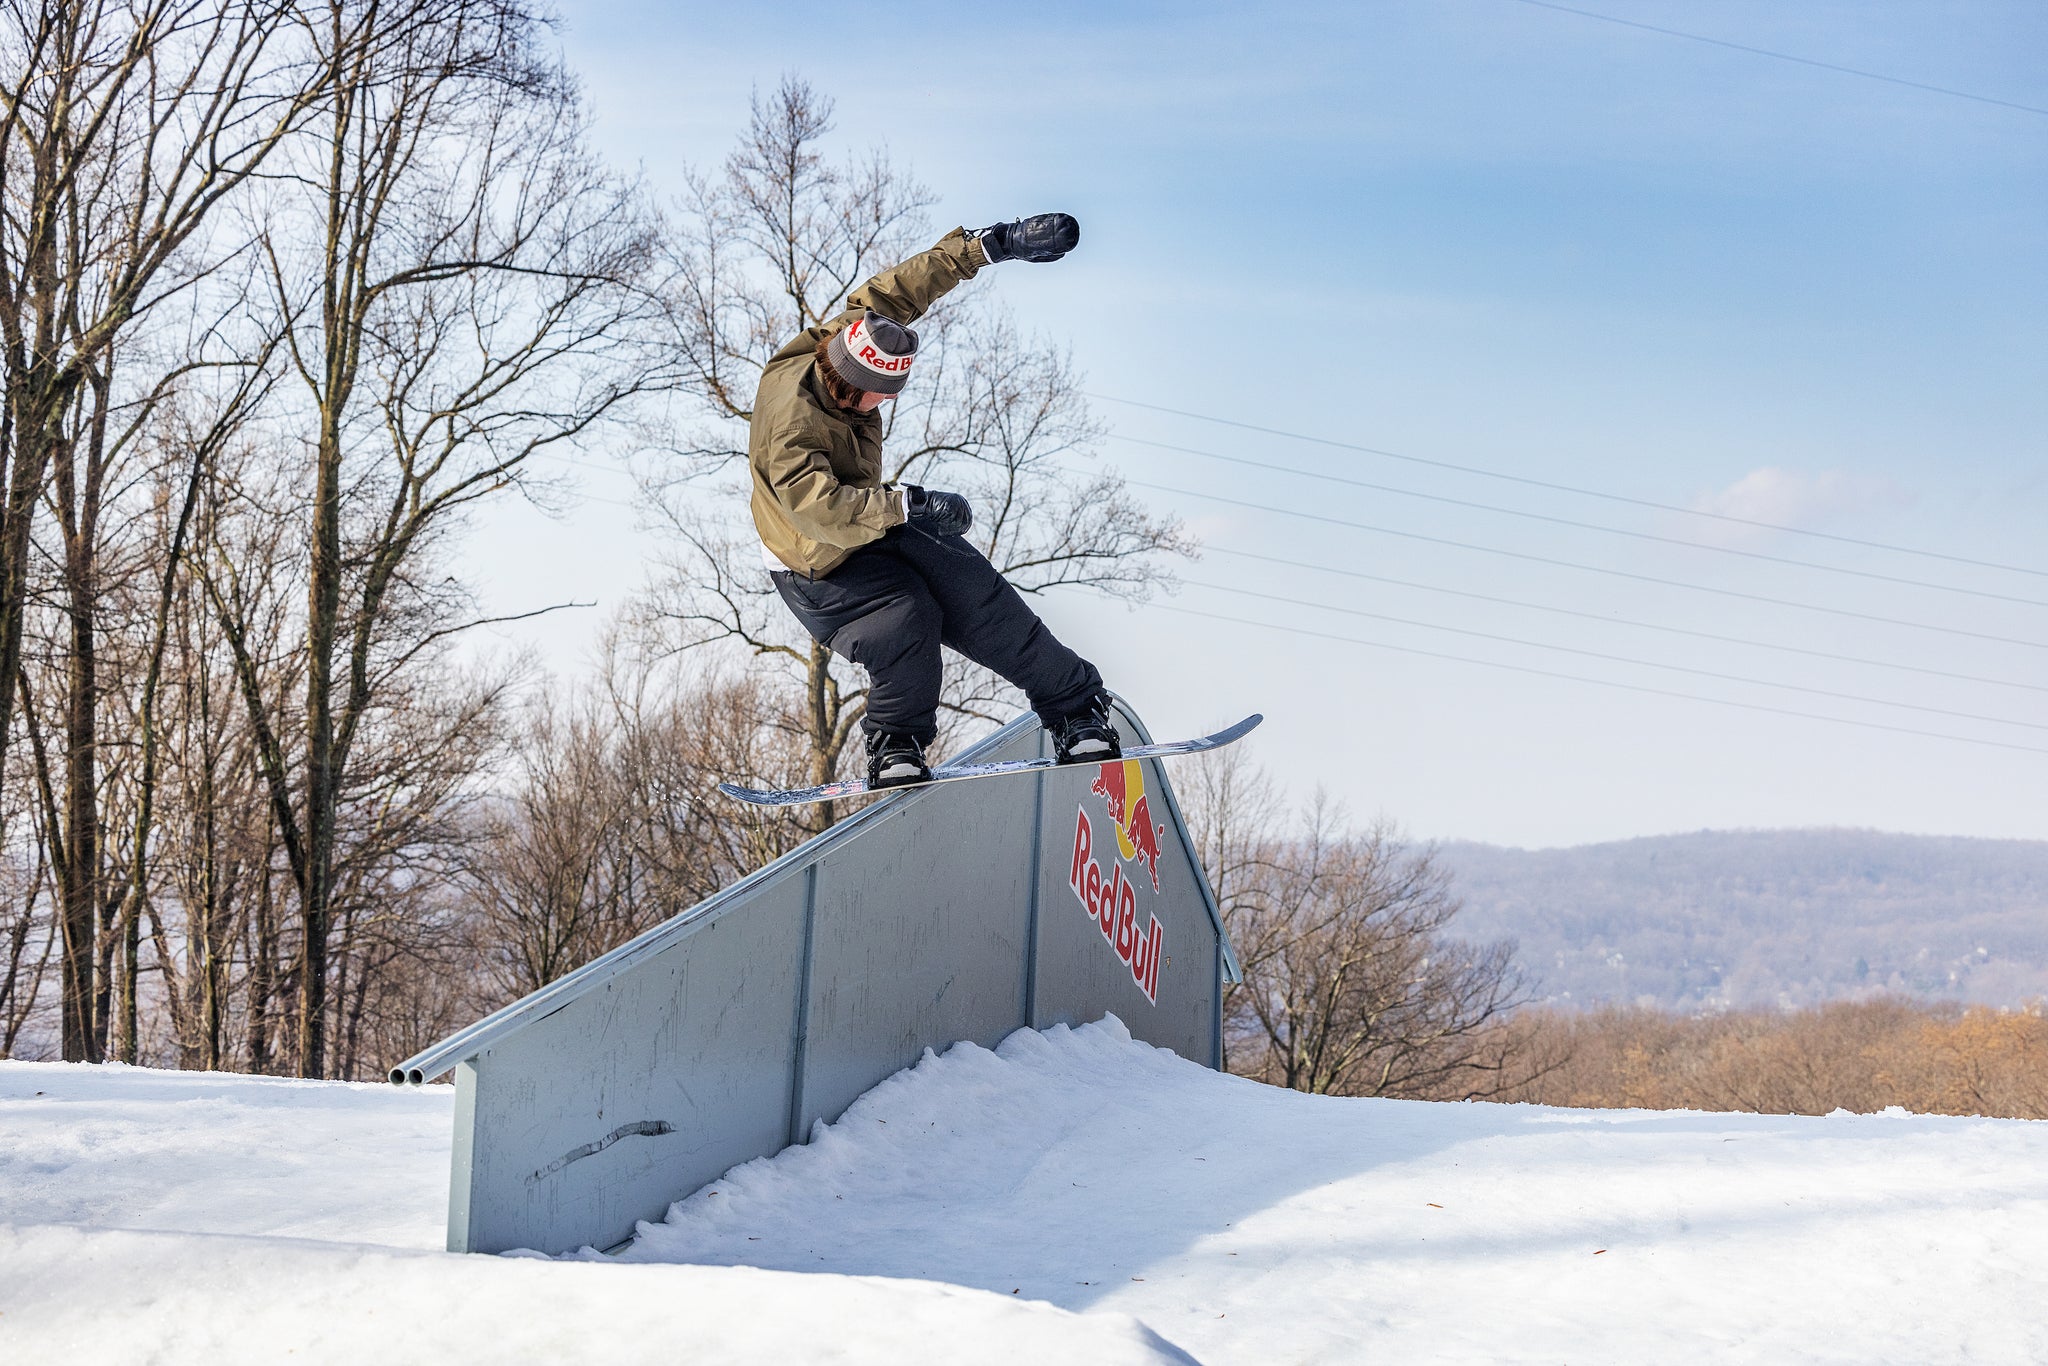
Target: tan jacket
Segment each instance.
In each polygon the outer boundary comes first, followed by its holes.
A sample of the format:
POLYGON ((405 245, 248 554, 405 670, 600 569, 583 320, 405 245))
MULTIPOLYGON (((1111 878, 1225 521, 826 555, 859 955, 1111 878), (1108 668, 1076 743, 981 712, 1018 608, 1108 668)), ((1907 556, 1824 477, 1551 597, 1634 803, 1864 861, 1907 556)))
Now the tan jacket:
POLYGON ((852 322, 867 307, 903 325, 913 323, 954 286, 973 277, 987 261, 979 243, 957 227, 931 248, 873 277, 847 296, 847 310, 829 322, 803 331, 774 355, 763 370, 750 423, 751 510, 760 538, 776 559, 793 570, 817 577, 828 574, 858 548, 905 521, 904 493, 884 483, 880 415, 840 410, 825 395, 814 372, 816 344, 852 322))

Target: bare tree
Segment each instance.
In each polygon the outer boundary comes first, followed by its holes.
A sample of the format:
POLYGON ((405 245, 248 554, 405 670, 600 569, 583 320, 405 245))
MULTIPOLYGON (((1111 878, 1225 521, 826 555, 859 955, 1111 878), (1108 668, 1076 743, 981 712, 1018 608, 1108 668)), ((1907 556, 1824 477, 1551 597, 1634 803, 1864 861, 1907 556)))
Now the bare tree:
POLYGON ((551 688, 526 710, 522 727, 525 737, 513 790, 498 801, 463 872, 478 917, 488 932, 488 963, 507 998, 536 989, 611 947, 629 892, 622 877, 626 793, 615 766, 612 735, 602 712, 564 700, 551 688))
POLYGON ((1468 944, 1451 933, 1460 905, 1432 849, 1409 846, 1385 820, 1360 833, 1343 830, 1338 814, 1319 796, 1298 822, 1285 817, 1269 782, 1241 753, 1223 752, 1190 764, 1185 789, 1196 844, 1244 974, 1226 994, 1226 1058, 1232 1070, 1295 1089, 1321 1093, 1463 1099, 1493 1095, 1554 1064, 1502 1025, 1523 1000, 1513 943, 1468 944))
POLYGON ((717 892, 738 877, 780 856, 805 838, 809 829, 790 811, 739 809, 715 790, 718 782, 732 774, 791 770, 802 743, 781 723, 782 703, 758 676, 707 669, 704 658, 680 660, 629 649, 627 643, 614 641, 598 685, 616 737, 615 766, 628 795, 625 807, 631 821, 626 844, 642 873, 630 883, 640 904, 630 913, 647 925, 717 892))
POLYGON ((0 937, 0 1058, 12 1057, 35 1013, 50 959, 56 951, 59 937, 50 908, 46 846, 40 837, 37 803, 0 785, 0 799, 8 803, 3 829, 29 825, 34 837, 23 841, 17 848, 0 849, 0 937))
MULTIPOLYGON (((534 459, 586 445, 669 380, 656 326, 666 302, 646 284, 655 231, 637 186, 590 156, 573 87, 525 0, 325 0, 279 5, 91 1, 0 10, 0 445, 8 493, 0 512, 0 756, 20 738, 34 761, 0 766, 0 1046, 41 1049, 47 1020, 69 1055, 348 1075, 393 1040, 412 1040, 482 999, 468 908, 452 889, 479 836, 478 793, 508 744, 507 697, 520 671, 451 654, 482 613, 448 566, 464 522, 501 494, 550 495, 534 459)), ((625 926, 779 836, 773 828, 711 832, 706 812, 658 803, 656 786, 697 781, 661 751, 684 721, 666 708, 628 719, 612 694, 597 692, 627 808, 612 848, 625 926)))
MULTIPOLYGON (((6 6, 0 15, 0 368, 4 368, 5 411, 0 436, 7 468, 5 502, 0 507, 0 767, 4 765, 20 683, 33 528, 39 500, 54 470, 65 524, 66 579, 74 594, 63 737, 68 764, 65 810, 72 856, 61 862, 65 1057, 97 1057, 104 1042, 106 984, 95 970, 101 891, 96 812, 93 617, 97 531, 116 396, 115 359, 136 327, 207 272, 187 255, 220 207, 262 169, 308 117, 323 84, 317 61, 296 41, 283 6, 219 0, 79 0, 75 3, 6 6)), ((160 392, 165 377, 149 376, 138 392, 160 392)))
POLYGON ((1447 933, 1460 905, 1450 891, 1450 876, 1429 850, 1407 848, 1384 822, 1360 834, 1340 833, 1329 810, 1318 803, 1301 830, 1261 859, 1261 876, 1234 898, 1230 927, 1246 978, 1227 999, 1231 1029, 1252 1046, 1241 1061, 1257 1074, 1294 1089, 1339 1095, 1484 1096, 1520 1078, 1507 1073, 1516 1056, 1509 1040, 1488 1029, 1521 1002, 1512 944, 1470 945, 1447 933))
MULTIPOLYGON (((654 511, 675 545, 644 605, 677 650, 721 642, 760 660, 789 693, 786 726, 803 740, 801 769, 778 777, 824 783, 836 775, 864 709, 865 687, 853 673, 788 620, 766 577, 742 496, 716 492, 717 507, 705 508, 706 480, 726 476, 745 455, 745 428, 762 366, 789 338, 844 311, 846 295, 869 276, 928 244, 931 194, 878 151, 836 163, 826 158, 832 103, 802 80, 787 77, 771 97, 755 99, 749 128, 718 174, 692 173, 677 211, 669 319, 703 423, 676 463, 651 480, 654 511)), ((885 431, 891 477, 961 489, 977 502, 976 538, 983 552, 1025 593, 1069 584, 1137 599, 1170 582, 1165 562, 1194 548, 1178 523, 1146 514, 1113 473, 1088 466, 1101 429, 1089 413, 1072 360, 1059 348, 1024 335, 972 285, 956 291, 922 320, 918 381, 889 409, 885 431)), ((950 673, 945 704, 954 715, 986 716, 1012 694, 970 669, 950 673)), ((820 829, 838 814, 827 804, 816 809, 820 829)))
POLYGON ((390 43, 356 42, 357 0, 331 0, 309 32, 331 76, 315 139, 293 156, 297 197, 279 192, 259 240, 307 421, 313 495, 307 527, 304 704, 290 721, 261 696, 256 659, 234 628, 227 631, 248 704, 278 836, 297 894, 301 961, 297 1023, 301 1074, 325 1075, 329 938, 335 928, 338 820, 354 744, 384 692, 421 652, 460 628, 470 605, 458 584, 424 574, 436 548, 483 499, 532 479, 526 464, 536 453, 572 445, 658 378, 635 321, 646 303, 636 285, 650 242, 635 186, 608 173, 588 154, 572 85, 537 41, 537 15, 511 0, 438 0, 390 43), (292 729, 304 736, 297 772, 288 767, 281 736, 292 729))
POLYGON ((1503 1098, 1549 1105, 1712 1110, 1823 1115, 1842 1108, 1865 1114, 1900 1105, 1916 1112, 2048 1118, 2048 1014, 2041 1003, 2010 1010, 1881 996, 1795 1010, 1748 1010, 1682 1015, 1645 1007, 1610 1007, 1591 1011, 1525 1010, 1507 1028, 1525 1037, 1525 1046, 1560 1056, 1561 1065, 1510 1090, 1503 1098))
POLYGON ((462 873, 496 986, 506 998, 534 989, 642 932, 793 846, 804 833, 795 823, 771 813, 735 812, 714 790, 721 775, 773 762, 758 750, 777 741, 769 703, 755 678, 731 680, 632 656, 615 642, 601 678, 569 689, 551 688, 528 710, 515 782, 494 804, 462 873))
MULTIPOLYGON (((295 940, 287 928, 284 901, 290 881, 267 776, 279 764, 290 770, 299 761, 295 732, 256 724, 260 718, 287 713, 304 680, 303 632, 304 560, 299 553, 298 466, 279 461, 254 432, 209 465, 202 489, 202 503, 178 598, 176 715, 170 727, 179 752, 178 836, 157 860, 185 902, 187 920, 211 921, 219 911, 206 903, 226 896, 245 908, 225 925, 212 925, 246 966, 240 989, 223 980, 223 997, 240 995, 243 1047, 251 1071, 272 1072, 282 1068, 296 1049, 285 1004, 298 983, 295 940), (229 837, 247 845, 233 865, 208 861, 229 837), (225 879, 232 870, 243 870, 250 883, 237 889, 225 879), (206 766, 216 754, 231 768, 209 774, 206 766)), ((187 984, 207 975, 187 967, 187 984)))

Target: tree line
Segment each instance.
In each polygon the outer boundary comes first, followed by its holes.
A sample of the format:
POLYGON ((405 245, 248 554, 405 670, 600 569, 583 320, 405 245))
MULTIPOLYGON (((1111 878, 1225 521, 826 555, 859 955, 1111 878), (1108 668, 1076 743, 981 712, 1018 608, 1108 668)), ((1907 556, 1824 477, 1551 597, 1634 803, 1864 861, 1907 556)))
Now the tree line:
POLYGON ((1896 1106, 1915 1113, 2048 1119, 2048 1015, 2040 1003, 2006 1010, 1883 996, 1787 1011, 1750 1010, 1690 1015, 1637 1007, 1613 1007, 1585 1012, 1529 1011, 1508 1026, 1531 1052, 1556 1064, 1501 1098, 1545 1104, 1615 1108, 1726 1110, 1778 1114, 1874 1113, 1896 1106))
MULTIPOLYGON (((757 99, 737 146, 666 196, 594 154, 582 99, 539 10, 521 0, 79 0, 0 7, 0 788, 0 1055, 111 1059, 318 1076, 364 1076, 491 1005, 550 980, 785 850, 844 812, 736 813, 712 792, 720 776, 786 784, 835 774, 863 711, 862 679, 776 612, 736 479, 756 372, 788 334, 834 315, 861 279, 932 241, 931 194, 881 152, 836 152, 829 100, 795 77, 757 99), (611 612, 600 668, 566 682, 481 647, 478 627, 567 606, 532 602, 492 615, 462 571, 462 539, 509 499, 564 506, 574 464, 610 460, 632 470, 671 554, 611 612)), ((1098 435, 1069 358, 970 286, 926 323, 919 387, 889 412, 892 475, 963 489, 983 508, 982 547, 1028 592, 1064 585, 1142 597, 1193 544, 1093 461, 1098 435)), ((961 669, 948 679, 948 717, 971 726, 1014 702, 995 681, 961 669)))
POLYGON ((1176 770, 1204 863, 1242 965, 1244 980, 1225 992, 1226 1064, 1240 1075, 1313 1093, 1429 1100, 1486 1100, 1576 1107, 1721 1110, 1781 1114, 1871 1113, 1897 1106, 1916 1113, 2048 1118, 2048 1012, 2040 1002, 2013 1010, 1931 1003, 1884 994, 1797 1009, 1687 1012, 1635 1005, 1575 1010, 1539 1006, 1511 941, 1474 939, 1460 931, 1458 890, 1434 847, 1403 841, 1386 821, 1349 829, 1320 797, 1290 816, 1269 781, 1234 750, 1176 770))

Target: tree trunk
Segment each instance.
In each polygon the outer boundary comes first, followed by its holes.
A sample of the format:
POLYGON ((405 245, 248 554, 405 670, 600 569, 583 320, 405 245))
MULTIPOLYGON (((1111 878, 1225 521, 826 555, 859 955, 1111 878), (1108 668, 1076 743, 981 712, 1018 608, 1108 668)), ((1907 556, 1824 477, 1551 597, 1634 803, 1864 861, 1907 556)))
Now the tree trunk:
POLYGON ((139 1018, 138 989, 141 918, 139 905, 125 902, 117 906, 117 923, 120 939, 121 965, 119 1003, 120 1028, 118 1059, 132 1066, 139 1061, 139 1018))
MULTIPOLYGON (((201 774, 202 880, 198 922, 198 972, 200 1051, 202 1068, 214 1071, 220 1064, 224 985, 221 960, 223 908, 220 875, 217 798, 210 734, 205 740, 201 774)), ((207 708, 201 707, 202 726, 211 723, 207 708)))
MULTIPOLYGON (((0 769, 4 769, 8 722, 23 691, 21 668, 32 516, 54 456, 68 466, 70 445, 61 427, 64 401, 30 381, 8 396, 10 415, 15 419, 13 461, 6 509, 0 516, 0 675, 0 769)), ((72 845, 79 822, 77 712, 81 666, 90 680, 90 661, 77 658, 77 635, 82 624, 72 612, 74 646, 66 692, 66 792, 60 827, 52 830, 61 941, 61 1041, 64 1060, 97 1062, 103 1058, 103 1014, 95 1010, 105 985, 96 982, 97 908, 89 887, 82 887, 76 873, 81 861, 72 845)), ((85 808, 93 808, 94 792, 88 785, 82 794, 85 808)), ((67 583, 75 572, 67 536, 67 583)), ((96 823, 96 811, 82 823, 89 829, 96 823)))
POLYGON ((301 897, 302 961, 299 1001, 300 1077, 323 1077, 325 1064, 327 959, 335 821, 336 775, 334 759, 333 670, 341 591, 339 434, 323 432, 314 502, 308 628, 305 824, 306 883, 301 897))
MULTIPOLYGON (((91 413, 86 441, 61 440, 51 452, 51 485, 64 543, 62 592, 69 633, 65 704, 65 818, 67 856, 61 878, 61 904, 68 924, 94 925, 100 966, 93 990, 91 1058, 107 1057, 116 951, 122 946, 117 924, 104 923, 117 911, 102 898, 98 749, 98 516, 110 380, 104 369, 90 375, 91 413)), ((124 1061, 134 1061, 132 1037, 123 1042, 124 1061)), ((123 995, 133 993, 132 970, 123 995)))
POLYGON ((263 856, 259 866, 253 949, 248 980, 249 1066, 252 1073, 265 1074, 273 1070, 270 1013, 274 990, 273 966, 276 950, 273 889, 274 876, 273 863, 275 852, 270 821, 266 820, 263 856))
MULTIPOLYGON (((847 728, 846 704, 831 673, 832 653, 824 644, 812 641, 807 665, 806 718, 810 756, 810 781, 814 786, 833 782, 851 731, 847 728)), ((838 819, 838 802, 829 801, 813 804, 810 832, 815 835, 831 828, 838 819)))

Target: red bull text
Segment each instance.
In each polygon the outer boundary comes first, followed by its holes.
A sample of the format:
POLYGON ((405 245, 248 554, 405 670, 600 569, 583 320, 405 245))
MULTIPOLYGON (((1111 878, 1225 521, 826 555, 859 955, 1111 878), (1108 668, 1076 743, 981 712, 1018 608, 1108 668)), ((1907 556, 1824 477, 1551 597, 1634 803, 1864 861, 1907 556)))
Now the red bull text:
POLYGON ((1130 969, 1134 982, 1155 1005, 1163 941, 1163 928, 1156 915, 1149 915, 1149 927, 1141 937, 1137 927, 1136 893, 1133 884, 1124 874, 1124 860, 1113 855, 1108 858, 1108 871, 1094 859, 1095 836, 1086 807, 1079 809, 1070 872, 1070 887, 1119 959, 1130 969))

